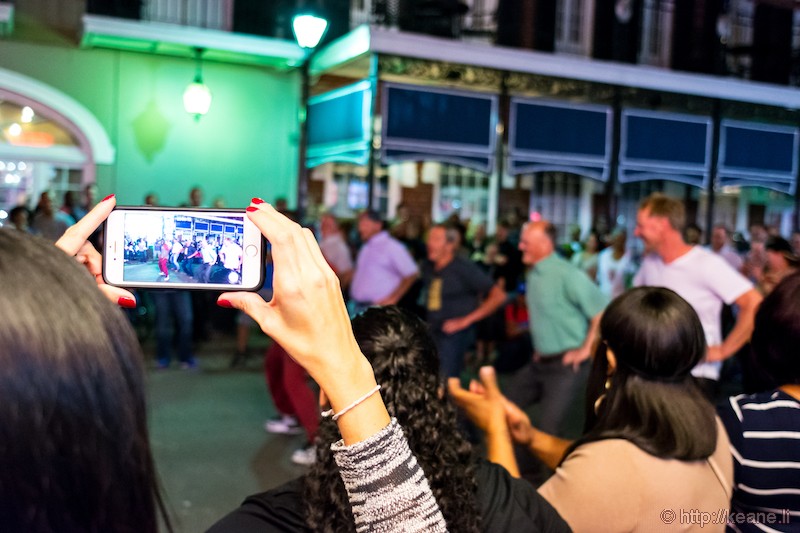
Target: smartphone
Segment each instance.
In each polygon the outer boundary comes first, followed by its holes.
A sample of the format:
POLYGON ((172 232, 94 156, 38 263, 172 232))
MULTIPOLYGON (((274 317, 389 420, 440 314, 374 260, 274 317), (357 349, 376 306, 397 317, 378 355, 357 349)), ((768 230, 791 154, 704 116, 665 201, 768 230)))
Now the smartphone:
POLYGON ((258 229, 245 215, 244 210, 231 210, 188 208, 117 207, 110 213, 104 229, 103 277, 108 284, 126 288, 234 290, 258 290, 264 282, 266 241, 258 229))

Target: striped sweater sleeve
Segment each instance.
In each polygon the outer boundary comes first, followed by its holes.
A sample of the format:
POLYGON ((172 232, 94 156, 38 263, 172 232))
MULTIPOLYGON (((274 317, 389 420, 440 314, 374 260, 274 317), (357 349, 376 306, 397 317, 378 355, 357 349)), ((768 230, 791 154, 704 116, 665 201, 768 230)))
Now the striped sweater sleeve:
POLYGON ((392 531, 415 532, 446 532, 446 524, 422 470, 412 453, 402 430, 395 418, 388 426, 368 439, 347 447, 340 441, 331 446, 349 497, 357 532, 385 532, 392 531))

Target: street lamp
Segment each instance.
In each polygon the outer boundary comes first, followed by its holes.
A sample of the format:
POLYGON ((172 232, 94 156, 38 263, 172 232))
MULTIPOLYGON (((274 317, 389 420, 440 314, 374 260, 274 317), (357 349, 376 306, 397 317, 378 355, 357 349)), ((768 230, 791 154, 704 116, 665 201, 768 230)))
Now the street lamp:
POLYGON ((328 21, 321 17, 307 13, 295 15, 292 21, 292 28, 297 44, 306 51, 301 68, 301 99, 299 111, 299 118, 300 134, 298 146, 297 220, 301 223, 307 209, 308 171, 306 164, 306 155, 308 139, 308 121, 310 81, 310 63, 317 46, 323 37, 328 26, 328 21))
POLYGON ((314 49, 319 43, 327 30, 328 24, 327 20, 313 14, 299 14, 293 17, 292 24, 293 32, 298 45, 305 49, 314 49))

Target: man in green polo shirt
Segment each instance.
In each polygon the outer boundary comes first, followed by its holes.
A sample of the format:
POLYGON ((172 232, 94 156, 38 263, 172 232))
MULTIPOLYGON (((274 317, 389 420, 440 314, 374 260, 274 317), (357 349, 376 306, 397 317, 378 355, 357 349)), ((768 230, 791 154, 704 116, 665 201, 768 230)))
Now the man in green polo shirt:
POLYGON ((531 333, 535 350, 531 362, 515 374, 506 392, 509 399, 524 409, 534 403, 540 403, 541 415, 536 426, 548 433, 564 437, 564 420, 571 404, 585 385, 589 372, 591 352, 597 333, 601 315, 608 302, 606 297, 584 272, 555 254, 555 231, 553 225, 545 221, 528 223, 523 229, 519 245, 524 263, 530 267, 526 277, 526 301, 529 313, 531 333))

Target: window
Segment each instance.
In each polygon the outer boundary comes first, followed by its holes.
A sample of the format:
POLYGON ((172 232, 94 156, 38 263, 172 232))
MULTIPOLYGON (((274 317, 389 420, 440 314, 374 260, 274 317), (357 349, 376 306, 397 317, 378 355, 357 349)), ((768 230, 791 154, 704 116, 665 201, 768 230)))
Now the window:
POLYGON ((456 212, 461 220, 470 220, 476 223, 486 222, 489 204, 489 175, 472 169, 450 164, 441 164, 440 173, 438 201, 434 204, 434 219, 443 220, 456 212))
POLYGON ((671 42, 674 6, 673 0, 645 0, 643 10, 641 43, 639 63, 666 68, 669 67, 671 56, 671 42))
POLYGON ((556 6, 555 48, 557 52, 585 56, 589 56, 591 51, 593 35, 594 14, 594 0, 558 0, 556 6))

